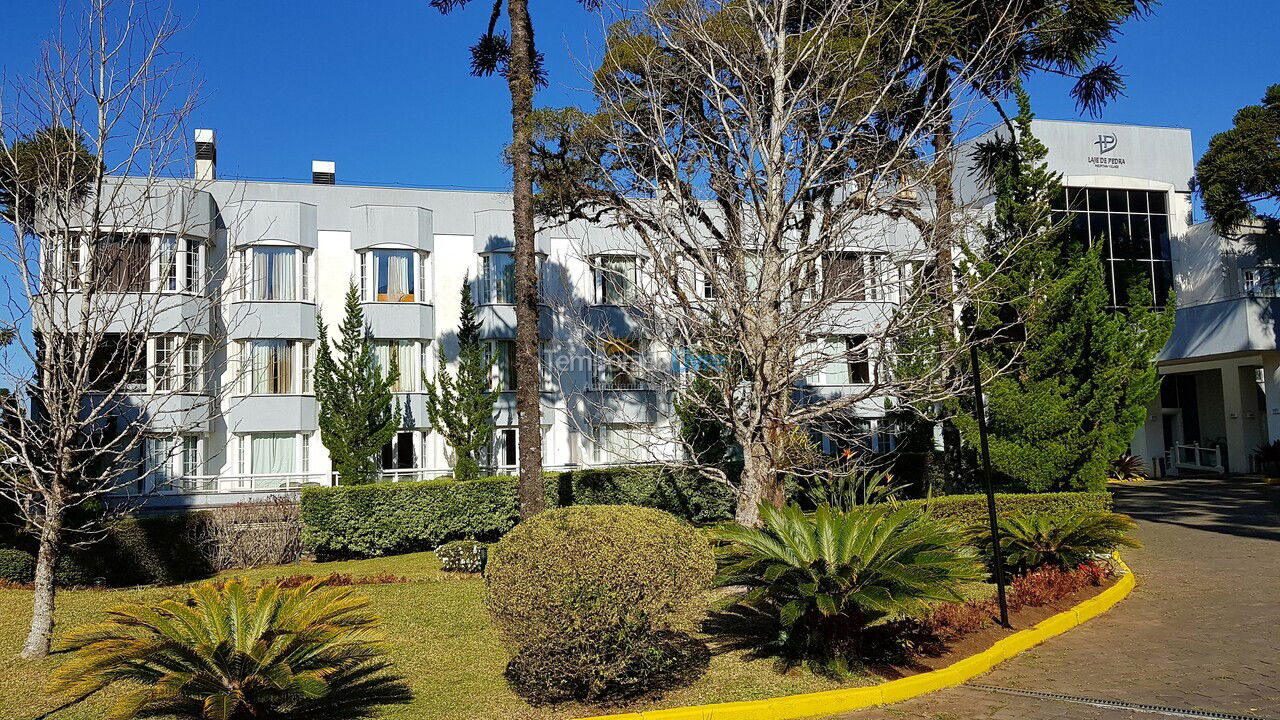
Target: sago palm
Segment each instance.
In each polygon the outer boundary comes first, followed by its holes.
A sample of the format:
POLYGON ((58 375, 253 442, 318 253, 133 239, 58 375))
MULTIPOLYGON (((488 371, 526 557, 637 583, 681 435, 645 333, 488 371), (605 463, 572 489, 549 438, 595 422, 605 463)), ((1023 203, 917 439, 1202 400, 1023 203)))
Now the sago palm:
POLYGON ((769 617, 775 632, 771 649, 793 659, 815 662, 829 670, 839 671, 859 653, 862 630, 879 618, 917 613, 940 601, 960 601, 962 585, 982 578, 981 567, 958 531, 920 517, 916 509, 883 507, 841 512, 824 505, 808 515, 796 503, 781 509, 766 504, 761 506, 762 529, 730 524, 717 530, 722 562, 719 582, 748 588, 738 603, 769 617))
MULTIPOLYGON (((1064 513, 1034 513, 1001 518, 999 523, 1003 558, 1006 566, 1021 574, 1045 565, 1053 565, 1066 570, 1112 552, 1121 547, 1141 548, 1140 543, 1128 535, 1136 526, 1128 516, 1112 512, 1080 510, 1064 513)), ((991 556, 989 534, 985 525, 973 529, 973 534, 978 540, 987 556, 991 556)))
POLYGON ((80 698, 117 683, 128 687, 106 717, 119 720, 158 716, 226 720, 348 719, 371 716, 379 705, 408 702, 412 697, 406 684, 389 670, 377 628, 378 618, 367 610, 368 600, 350 589, 325 587, 321 579, 287 590, 270 583, 254 591, 238 579, 220 587, 209 583, 192 589, 187 601, 166 600, 154 605, 129 604, 110 609, 104 622, 73 631, 64 643, 73 656, 51 676, 48 692, 80 698))

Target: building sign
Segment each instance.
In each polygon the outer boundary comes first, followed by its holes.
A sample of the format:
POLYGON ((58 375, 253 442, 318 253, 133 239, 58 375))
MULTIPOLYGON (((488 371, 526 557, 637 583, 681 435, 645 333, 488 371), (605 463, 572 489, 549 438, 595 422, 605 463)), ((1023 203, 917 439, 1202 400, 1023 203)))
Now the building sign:
POLYGON ((1098 134, 1096 139, 1093 143, 1097 148, 1097 154, 1088 157, 1088 162, 1096 168, 1116 168, 1125 165, 1125 158, 1110 154, 1118 148, 1118 141, 1116 135, 1110 133, 1098 134))

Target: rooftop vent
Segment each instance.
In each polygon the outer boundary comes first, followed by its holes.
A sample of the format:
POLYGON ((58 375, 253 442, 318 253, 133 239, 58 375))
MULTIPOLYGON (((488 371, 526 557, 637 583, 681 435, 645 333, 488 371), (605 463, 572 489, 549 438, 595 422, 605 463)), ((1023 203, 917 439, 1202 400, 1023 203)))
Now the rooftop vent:
POLYGON ((336 166, 335 162, 329 161, 312 161, 312 183, 319 185, 332 185, 336 184, 336 166))
POLYGON ((216 179, 216 139, 214 131, 210 129, 195 129, 195 157, 194 178, 199 181, 211 181, 216 179))

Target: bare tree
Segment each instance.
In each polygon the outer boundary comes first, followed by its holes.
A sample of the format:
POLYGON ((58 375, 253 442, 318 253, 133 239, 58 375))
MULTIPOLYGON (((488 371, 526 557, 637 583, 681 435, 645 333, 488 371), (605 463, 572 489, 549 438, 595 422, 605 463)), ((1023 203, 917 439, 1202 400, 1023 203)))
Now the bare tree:
POLYGON ((0 249, 7 284, 2 323, 14 331, 12 344, 4 351, 2 370, 22 411, 0 429, 5 459, 0 465, 0 490, 19 506, 38 544, 32 623, 21 654, 38 658, 48 653, 54 621, 54 565, 61 551, 100 535, 109 516, 99 506, 119 509, 155 490, 169 489, 177 477, 200 473, 182 465, 198 459, 189 451, 219 401, 212 353, 222 322, 214 319, 223 276, 209 252, 222 228, 210 195, 189 177, 185 122, 196 105, 198 83, 168 47, 180 24, 162 3, 89 0, 79 16, 65 18, 54 38, 45 44, 34 77, 5 85, 0 114, 0 173, 7 194, 4 221, 11 236, 0 249))
MULTIPOLYGON (((592 116, 573 110, 540 112, 537 153, 542 212, 561 220, 585 219, 604 223, 580 232, 598 287, 627 288, 614 302, 626 317, 608 319, 584 306, 581 343, 596 349, 607 375, 657 389, 664 416, 627 440, 661 462, 682 465, 735 488, 739 522, 757 524, 759 502, 782 503, 784 476, 813 472, 815 433, 848 448, 866 440, 867 429, 858 419, 886 406, 904 413, 956 395, 963 381, 952 372, 969 343, 953 309, 981 301, 987 279, 963 265, 935 268, 938 242, 960 245, 977 234, 977 216, 956 211, 955 197, 933 198, 934 175, 953 172, 955 147, 942 158, 930 141, 938 109, 914 101, 938 75, 914 60, 931 23, 931 3, 920 1, 837 0, 828 3, 685 0, 652 4, 612 26, 603 62, 594 75, 598 111, 592 116), (740 472, 707 459, 704 434, 688 432, 690 417, 725 429, 720 442, 735 445, 740 472), (915 224, 905 217, 939 213, 952 217, 948 223, 915 224), (629 253, 639 259, 635 267, 609 259, 629 253)), ((1005 39, 997 34, 974 42, 972 68, 981 71, 981 57, 998 58, 1005 39)))

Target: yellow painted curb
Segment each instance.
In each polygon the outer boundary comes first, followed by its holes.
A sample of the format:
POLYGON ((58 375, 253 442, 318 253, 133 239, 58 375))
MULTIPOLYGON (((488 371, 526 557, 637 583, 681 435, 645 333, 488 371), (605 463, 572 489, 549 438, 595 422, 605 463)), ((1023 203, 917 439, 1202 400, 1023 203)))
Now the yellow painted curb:
POLYGON ((988 649, 940 669, 868 687, 850 688, 751 701, 733 702, 591 717, 581 720, 792 720, 840 713, 872 706, 897 702, 948 687, 957 686, 992 669, 995 665, 1105 612, 1129 594, 1136 584, 1135 576, 1117 554, 1115 558, 1123 573, 1116 583, 1094 597, 997 642, 988 649))

